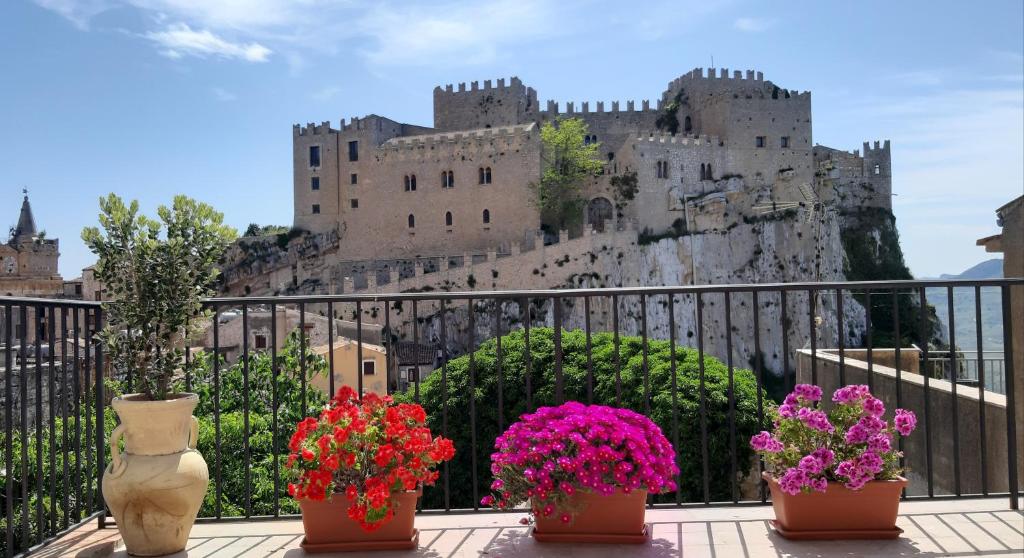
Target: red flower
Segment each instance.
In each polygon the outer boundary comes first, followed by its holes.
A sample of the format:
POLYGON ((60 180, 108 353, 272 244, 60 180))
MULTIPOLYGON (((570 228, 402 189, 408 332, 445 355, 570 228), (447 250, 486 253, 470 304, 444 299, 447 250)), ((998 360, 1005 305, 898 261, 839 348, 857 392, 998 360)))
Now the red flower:
POLYGON ((398 492, 415 489, 419 484, 430 485, 438 480, 437 464, 454 456, 454 446, 450 440, 432 436, 429 428, 425 426, 426 414, 418 404, 394 404, 393 398, 368 394, 360 401, 351 387, 343 386, 323 411, 298 423, 289 443, 290 452, 285 467, 293 481, 288 484, 288 493, 296 499, 322 500, 331 494, 342 491, 351 502, 347 514, 367 530, 375 530, 390 521, 394 514, 393 497, 398 492))

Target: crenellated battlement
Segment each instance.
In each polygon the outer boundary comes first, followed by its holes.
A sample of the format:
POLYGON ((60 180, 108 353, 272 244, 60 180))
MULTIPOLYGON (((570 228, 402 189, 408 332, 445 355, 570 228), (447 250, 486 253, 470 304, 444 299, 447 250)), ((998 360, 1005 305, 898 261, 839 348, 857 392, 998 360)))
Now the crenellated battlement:
MULTIPOLYGON (((610 114, 631 114, 651 111, 651 102, 647 99, 640 101, 640 107, 638 111, 636 101, 630 100, 624 102, 612 101, 608 104, 603 101, 596 101, 595 110, 591 110, 589 101, 580 102, 579 111, 574 101, 564 101, 564 110, 560 109, 560 103, 555 100, 547 100, 546 110, 541 111, 541 115, 551 118, 563 115, 610 114)), ((663 104, 663 100, 656 100, 656 110, 661 111, 663 104)))
POLYGON ((512 76, 507 85, 505 78, 498 78, 495 85, 492 84, 492 80, 484 80, 482 89, 479 81, 471 81, 468 90, 466 82, 458 83, 457 90, 454 84, 446 84, 443 88, 437 85, 434 89, 435 93, 468 93, 482 91, 521 91, 525 89, 522 82, 517 76, 512 76))
POLYGON ((884 144, 877 140, 873 142, 873 146, 867 141, 863 142, 863 156, 888 154, 890 151, 890 140, 884 140, 884 144))
POLYGON ((314 123, 307 123, 304 127, 297 124, 293 124, 293 137, 302 136, 328 134, 333 133, 337 133, 337 130, 332 129, 330 126, 330 121, 324 121, 317 125, 314 123))
MULTIPOLYGON (((714 88, 724 90, 731 90, 733 86, 748 89, 753 88, 767 90, 768 87, 776 87, 773 83, 765 80, 762 72, 751 70, 742 71, 736 70, 731 72, 726 68, 706 68, 695 68, 668 83, 667 92, 673 92, 687 85, 701 89, 714 88)), ((770 98, 780 100, 801 99, 809 99, 810 92, 778 88, 779 95, 770 98)))

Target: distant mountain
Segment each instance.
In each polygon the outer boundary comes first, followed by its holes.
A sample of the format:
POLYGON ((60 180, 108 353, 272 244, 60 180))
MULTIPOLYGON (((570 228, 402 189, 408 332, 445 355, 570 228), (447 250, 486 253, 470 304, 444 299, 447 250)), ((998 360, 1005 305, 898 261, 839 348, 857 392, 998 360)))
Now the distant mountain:
MULTIPOLYGON (((975 290, 971 287, 954 289, 953 297, 956 325, 956 343, 959 348, 970 351, 977 350, 975 318, 975 290)), ((982 331, 984 350, 998 352, 1003 349, 1003 337, 1001 300, 998 288, 992 287, 981 288, 982 331)), ((968 280, 1002 278, 1002 259, 993 258, 973 266, 959 274, 942 274, 938 279, 949 280, 963 279, 968 280)), ((947 331, 949 322, 948 293, 946 288, 928 288, 926 292, 928 303, 935 307, 937 315, 947 331)))
POLYGON ((939 279, 948 280, 962 279, 966 280, 975 279, 990 279, 1003 277, 1003 260, 998 258, 993 258, 977 264, 959 274, 944 274, 940 275, 939 279))

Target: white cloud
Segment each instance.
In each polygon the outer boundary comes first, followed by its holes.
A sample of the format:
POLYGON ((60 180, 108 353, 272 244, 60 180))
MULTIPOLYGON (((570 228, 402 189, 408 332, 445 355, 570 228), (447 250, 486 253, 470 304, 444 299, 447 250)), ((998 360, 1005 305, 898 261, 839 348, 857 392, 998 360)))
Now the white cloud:
POLYGON ((775 25, 775 20, 766 18, 741 17, 735 20, 733 25, 736 30, 747 32, 761 32, 767 30, 775 25))
POLYGON ((371 64, 386 65, 423 65, 480 64, 494 61, 510 43, 553 33, 556 19, 546 3, 534 0, 500 0, 492 3, 454 3, 396 8, 389 4, 379 4, 357 21, 356 27, 359 32, 369 37, 374 44, 363 53, 371 64))
POLYGON ((110 0, 32 0, 39 6, 59 14, 81 30, 87 30, 90 20, 97 15, 112 8, 115 4, 110 0))
POLYGON ((228 59, 237 59, 253 62, 266 62, 272 51, 266 47, 256 42, 246 43, 237 43, 226 40, 207 29, 192 29, 188 24, 182 23, 167 25, 163 30, 146 32, 145 37, 160 45, 162 54, 173 59, 177 59, 187 55, 201 57, 213 56, 228 59))
POLYGON ((237 100, 237 96, 234 94, 222 88, 218 87, 213 87, 212 91, 216 99, 223 102, 229 102, 237 100))
POLYGON ((342 90, 342 88, 337 86, 328 86, 315 91, 309 95, 310 97, 321 102, 330 100, 337 96, 342 90))

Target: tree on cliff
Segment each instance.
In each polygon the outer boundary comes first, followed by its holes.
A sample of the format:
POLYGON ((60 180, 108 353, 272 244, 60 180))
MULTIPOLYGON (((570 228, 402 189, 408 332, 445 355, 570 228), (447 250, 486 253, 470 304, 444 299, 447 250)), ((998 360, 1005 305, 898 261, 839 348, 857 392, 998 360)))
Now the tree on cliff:
POLYGON ((543 123, 541 130, 542 152, 542 172, 539 182, 530 183, 535 195, 534 201, 540 211, 542 224, 550 230, 559 230, 578 224, 581 220, 585 200, 580 192, 587 180, 597 175, 603 167, 598 154, 599 142, 584 141, 588 135, 588 127, 582 119, 574 118, 543 123))

